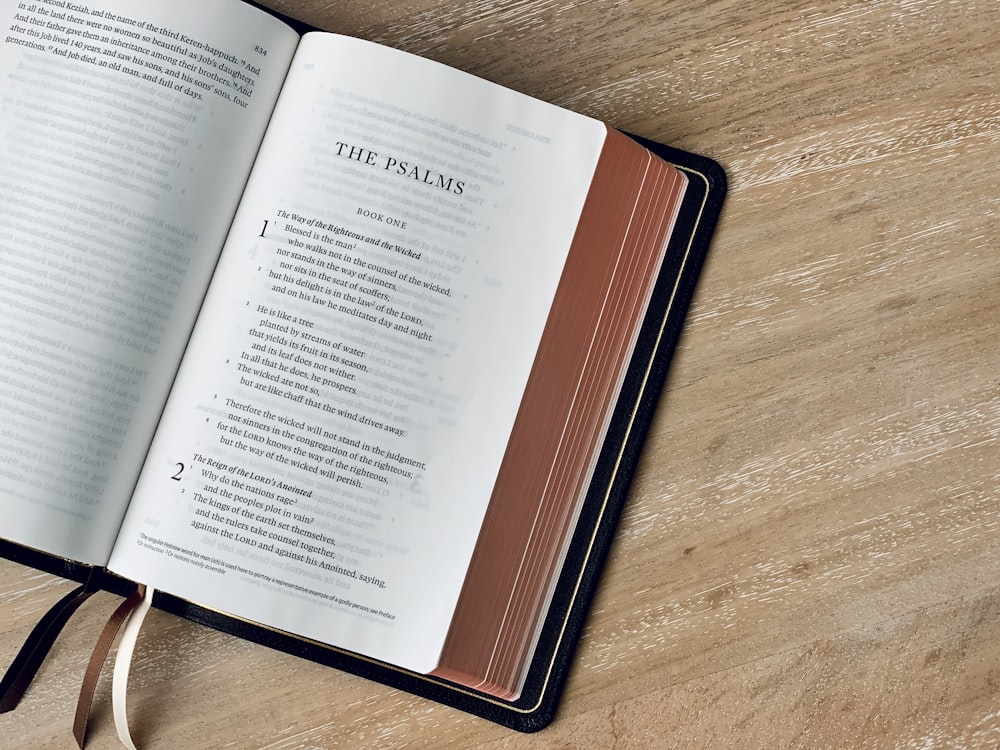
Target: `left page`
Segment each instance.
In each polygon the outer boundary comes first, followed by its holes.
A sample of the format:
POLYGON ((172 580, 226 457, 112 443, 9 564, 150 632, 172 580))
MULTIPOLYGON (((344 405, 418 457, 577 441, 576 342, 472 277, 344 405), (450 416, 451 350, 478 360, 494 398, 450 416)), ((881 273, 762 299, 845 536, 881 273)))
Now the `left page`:
POLYGON ((137 3, 119 0, 0 2, 0 255, 5 266, 0 285, 0 467, 4 490, 0 499, 1 535, 6 539, 80 562, 105 565, 202 299, 299 37, 281 22, 236 0, 177 0, 137 3))

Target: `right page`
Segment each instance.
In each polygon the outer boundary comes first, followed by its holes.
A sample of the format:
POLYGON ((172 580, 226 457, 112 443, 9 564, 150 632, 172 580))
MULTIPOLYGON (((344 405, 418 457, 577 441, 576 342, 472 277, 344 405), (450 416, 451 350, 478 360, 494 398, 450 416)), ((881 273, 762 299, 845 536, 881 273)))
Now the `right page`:
POLYGON ((360 41, 331 35, 307 35, 301 43, 112 557, 113 571, 209 607, 423 673, 437 665, 607 133, 604 125, 425 60, 360 41))

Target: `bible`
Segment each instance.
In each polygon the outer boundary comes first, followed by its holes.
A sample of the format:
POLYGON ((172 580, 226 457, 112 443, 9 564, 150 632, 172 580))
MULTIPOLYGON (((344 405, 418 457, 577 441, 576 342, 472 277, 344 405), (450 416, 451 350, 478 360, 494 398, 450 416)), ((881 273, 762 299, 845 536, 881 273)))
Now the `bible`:
POLYGON ((123 0, 1 2, 0 245, 3 256, 0 398, 1 552, 16 561, 123 594, 138 584, 156 589, 155 606, 219 629, 396 686, 527 732, 550 722, 724 195, 725 175, 713 161, 621 133, 601 123, 442 65, 370 42, 308 29, 240 0, 129 3, 123 0))

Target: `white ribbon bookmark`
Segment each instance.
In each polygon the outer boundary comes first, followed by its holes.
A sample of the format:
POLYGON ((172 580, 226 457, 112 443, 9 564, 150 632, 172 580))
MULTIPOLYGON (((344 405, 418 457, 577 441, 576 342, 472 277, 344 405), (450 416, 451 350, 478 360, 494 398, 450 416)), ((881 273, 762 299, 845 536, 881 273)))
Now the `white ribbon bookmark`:
POLYGON ((137 750, 129 732, 126 710, 126 697, 130 667, 138 636, 145 617, 151 606, 154 588, 146 587, 142 600, 129 616, 122 634, 115 660, 112 684, 113 715, 119 739, 123 746, 129 750, 137 750))

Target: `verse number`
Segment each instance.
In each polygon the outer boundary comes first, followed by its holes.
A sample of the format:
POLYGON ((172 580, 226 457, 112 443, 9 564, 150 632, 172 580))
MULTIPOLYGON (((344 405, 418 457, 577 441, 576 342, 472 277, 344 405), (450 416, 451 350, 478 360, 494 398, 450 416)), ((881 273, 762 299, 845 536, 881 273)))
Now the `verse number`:
POLYGON ((256 53, 261 54, 259 55, 266 56, 267 54, 267 50, 259 45, 255 45, 254 49, 256 53))
POLYGON ((184 471, 185 467, 184 463, 179 462, 175 464, 176 468, 175 473, 171 477, 171 479, 177 481, 181 481, 181 476, 184 471))

